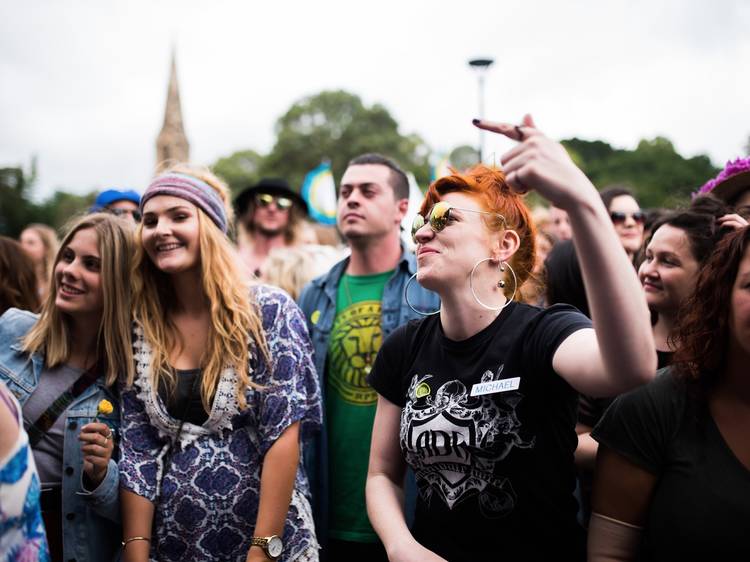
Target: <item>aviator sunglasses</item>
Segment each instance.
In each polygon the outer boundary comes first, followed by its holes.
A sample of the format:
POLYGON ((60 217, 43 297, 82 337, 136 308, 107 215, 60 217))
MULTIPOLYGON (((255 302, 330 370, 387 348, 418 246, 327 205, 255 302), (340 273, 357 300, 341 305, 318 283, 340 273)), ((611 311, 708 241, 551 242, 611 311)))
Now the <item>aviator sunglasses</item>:
POLYGON ((283 210, 287 210, 291 208, 294 202, 289 198, 281 196, 275 196, 268 194, 258 194, 256 197, 257 204, 261 207, 267 207, 274 203, 278 209, 283 210))
POLYGON ((627 213, 614 211, 610 213, 611 220, 615 224, 621 224, 625 223, 628 217, 632 217, 633 221, 637 224, 644 224, 645 220, 645 213, 641 211, 637 211, 632 213, 627 213))
POLYGON ((412 240, 417 244, 416 233, 428 222, 433 232, 438 233, 445 229, 448 225, 451 218, 451 212, 454 210, 465 212, 471 212, 481 214, 487 214, 499 216, 504 223, 505 221, 504 217, 499 213, 454 207, 449 203, 445 201, 439 201, 431 208, 427 222, 421 214, 417 214, 413 221, 411 230, 412 240))

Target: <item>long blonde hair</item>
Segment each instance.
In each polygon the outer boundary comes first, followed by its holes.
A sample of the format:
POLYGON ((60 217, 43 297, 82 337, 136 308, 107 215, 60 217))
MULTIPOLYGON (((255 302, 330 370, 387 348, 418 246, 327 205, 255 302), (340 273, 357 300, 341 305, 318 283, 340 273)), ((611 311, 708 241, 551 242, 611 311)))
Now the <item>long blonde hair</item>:
MULTIPOLYGON (((249 343, 270 363, 270 357, 259 311, 256 304, 250 300, 249 284, 242 276, 237 264, 237 256, 228 238, 202 210, 198 209, 198 221, 201 273, 203 295, 210 304, 210 334, 201 361, 202 374, 201 397, 204 408, 209 412, 224 367, 232 367, 238 375, 237 400, 241 408, 246 407, 245 390, 248 385, 255 386, 250 377, 249 366, 251 358, 249 343)), ((158 269, 147 256, 142 243, 142 224, 136 230, 137 245, 132 270, 134 317, 143 330, 144 337, 153 350, 149 379, 153 389, 158 389, 160 381, 164 381, 170 393, 176 388, 176 378, 169 364, 169 351, 182 344, 170 314, 176 304, 169 276, 158 269)), ((198 178, 215 190, 223 201, 229 224, 231 224, 231 207, 228 187, 207 169, 181 164, 172 168, 167 173, 178 173, 198 178)))
MULTIPOLYGON (((98 331, 96 355, 98 360, 106 364, 106 384, 111 385, 115 383, 122 368, 126 378, 132 378, 134 372, 130 339, 131 324, 130 313, 130 291, 128 276, 133 248, 132 228, 122 219, 107 213, 96 213, 75 219, 65 228, 66 232, 53 263, 53 270, 61 258, 62 253, 77 232, 87 229, 93 229, 97 236, 97 245, 100 257, 101 288, 103 295, 102 313, 98 331)), ((43 352, 45 356, 45 366, 51 368, 68 361, 71 351, 70 341, 73 336, 65 314, 55 305, 57 289, 57 279, 51 274, 51 287, 43 304, 39 319, 23 340, 23 350, 28 353, 43 352)))

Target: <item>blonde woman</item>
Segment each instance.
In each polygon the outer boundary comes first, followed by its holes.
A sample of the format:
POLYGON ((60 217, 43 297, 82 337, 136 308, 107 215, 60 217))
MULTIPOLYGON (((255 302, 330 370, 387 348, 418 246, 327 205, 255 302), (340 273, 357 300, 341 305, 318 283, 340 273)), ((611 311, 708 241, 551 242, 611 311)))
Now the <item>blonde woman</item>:
POLYGON ((41 302, 45 301, 49 287, 50 276, 59 246, 59 242, 55 230, 48 225, 37 223, 31 223, 22 232, 19 240, 23 248, 32 260, 34 264, 36 276, 36 288, 41 302))
POLYGON ((114 460, 119 422, 118 398, 113 388, 119 375, 132 376, 132 355, 130 349, 130 315, 128 273, 133 248, 131 229, 123 220, 108 214, 92 214, 79 219, 69 228, 54 262, 51 289, 39 315, 11 308, 0 319, 0 378, 19 401, 42 487, 41 504, 52 560, 73 560, 95 562, 112 560, 119 547, 118 469, 114 460))
POLYGON ((248 287, 244 282, 226 232, 231 220, 226 186, 209 172, 180 167, 155 178, 141 199, 142 222, 136 233, 137 245, 133 269, 136 368, 135 379, 123 395, 124 443, 120 466, 122 492, 124 561, 195 560, 208 561, 317 560, 317 544, 310 515, 307 480, 299 462, 303 437, 320 426, 320 395, 311 358, 311 347, 301 312, 285 293, 263 285, 248 287))

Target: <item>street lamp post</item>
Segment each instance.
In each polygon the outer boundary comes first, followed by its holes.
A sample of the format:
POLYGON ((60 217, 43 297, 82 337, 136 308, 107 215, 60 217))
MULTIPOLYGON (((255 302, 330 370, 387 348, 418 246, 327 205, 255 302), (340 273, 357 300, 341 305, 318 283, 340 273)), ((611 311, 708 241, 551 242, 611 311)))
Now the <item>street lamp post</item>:
MULTIPOLYGON (((486 72, 490 66, 494 63, 494 60, 490 58, 477 58, 469 60, 468 65, 477 72, 478 80, 478 89, 479 111, 478 117, 484 120, 484 80, 486 72)), ((482 163, 483 159, 484 141, 484 131, 479 128, 479 138, 478 155, 479 163, 482 163)))

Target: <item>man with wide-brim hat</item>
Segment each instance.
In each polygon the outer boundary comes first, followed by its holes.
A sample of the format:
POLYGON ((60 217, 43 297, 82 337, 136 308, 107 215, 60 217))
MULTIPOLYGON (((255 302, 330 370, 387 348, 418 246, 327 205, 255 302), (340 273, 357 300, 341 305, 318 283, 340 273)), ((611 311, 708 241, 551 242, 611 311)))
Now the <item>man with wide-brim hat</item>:
POLYGON ((260 276, 262 266, 271 250, 275 248, 293 246, 297 244, 300 229, 308 212, 307 204, 289 185, 283 178, 263 178, 256 184, 245 189, 233 200, 240 227, 239 247, 241 256, 245 266, 252 275, 260 276))
POLYGON ((729 161, 724 169, 714 179, 710 180, 699 189, 699 195, 708 193, 722 200, 734 208, 738 213, 746 218, 750 215, 750 157, 729 161))

